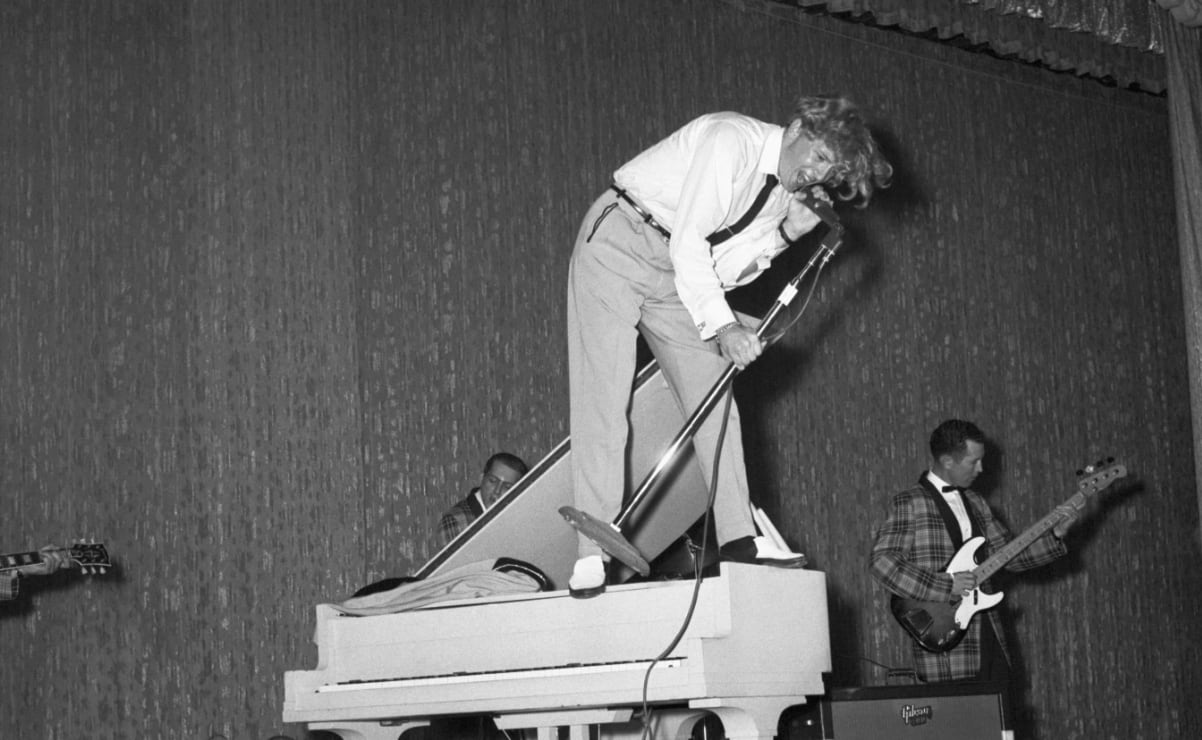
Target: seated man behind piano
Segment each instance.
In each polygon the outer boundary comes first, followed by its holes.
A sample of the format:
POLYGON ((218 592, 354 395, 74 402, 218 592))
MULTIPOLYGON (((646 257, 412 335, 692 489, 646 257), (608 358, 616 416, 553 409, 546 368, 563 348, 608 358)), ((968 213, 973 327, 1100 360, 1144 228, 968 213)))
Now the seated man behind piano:
POLYGON ((457 503, 442 516, 439 523, 439 533, 441 537, 441 543, 444 547, 493 504, 528 471, 528 466, 522 459, 508 452, 498 452, 490 457, 485 464, 479 485, 471 490, 467 497, 457 503))

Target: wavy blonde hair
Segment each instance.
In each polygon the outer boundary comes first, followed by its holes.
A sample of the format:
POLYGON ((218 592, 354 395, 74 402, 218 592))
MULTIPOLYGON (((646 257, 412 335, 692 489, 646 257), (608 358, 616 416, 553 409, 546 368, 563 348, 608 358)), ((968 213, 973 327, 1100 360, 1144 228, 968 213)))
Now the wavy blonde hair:
POLYGON ((888 187, 893 176, 893 167, 884 157, 858 107, 846 97, 835 95, 820 95, 798 97, 790 123, 799 120, 803 132, 813 140, 823 142, 837 160, 826 183, 839 198, 850 201, 859 197, 859 207, 866 205, 876 189, 888 187))

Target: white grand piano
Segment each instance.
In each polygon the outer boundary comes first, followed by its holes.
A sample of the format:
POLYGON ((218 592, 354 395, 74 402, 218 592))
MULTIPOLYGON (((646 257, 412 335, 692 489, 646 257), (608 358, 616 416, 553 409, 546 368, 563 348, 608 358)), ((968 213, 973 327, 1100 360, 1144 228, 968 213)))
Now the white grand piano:
MULTIPOLYGON (((365 617, 346 616, 329 604, 316 607, 317 669, 286 672, 283 720, 338 734, 343 740, 395 740, 406 731, 441 716, 487 714, 501 730, 524 730, 546 740, 566 726, 572 739, 587 738, 591 726, 606 740, 636 739, 644 732, 643 717, 657 740, 684 739, 707 713, 718 717, 727 738, 773 738, 782 710, 824 693, 823 674, 831 669, 825 576, 818 571, 722 564, 719 574, 702 580, 692 614, 693 579, 620 583, 596 598, 577 601, 561 590, 454 601, 405 612, 365 617), (663 654, 688 622, 674 649, 663 654)), ((572 503, 567 441, 540 462, 498 503, 416 573, 424 578, 473 561, 505 556, 533 563, 563 589, 575 556, 575 531, 558 514, 559 506, 572 503)), ((684 455, 660 493, 631 517, 627 537, 650 560, 673 544, 705 510, 706 490, 691 452, 684 455)), ((685 421, 653 364, 639 374, 632 411, 631 478, 636 485, 685 421)))

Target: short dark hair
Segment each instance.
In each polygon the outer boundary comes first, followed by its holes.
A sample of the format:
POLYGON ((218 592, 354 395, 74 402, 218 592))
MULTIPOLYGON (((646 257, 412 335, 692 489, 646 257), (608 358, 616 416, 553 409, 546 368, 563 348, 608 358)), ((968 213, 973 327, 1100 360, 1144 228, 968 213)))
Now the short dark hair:
POLYGON ((930 451, 933 459, 937 460, 944 455, 951 455, 958 460, 967 452, 967 442, 971 441, 984 445, 986 441, 984 433, 972 422, 956 419, 952 419, 941 422, 932 433, 930 439, 930 451))
POLYGON ((859 206, 866 205, 875 189, 888 187, 892 178, 893 168, 883 155, 858 107, 846 97, 838 95, 801 96, 796 102, 791 121, 798 121, 803 132, 810 138, 826 145, 837 161, 829 182, 836 195, 845 201, 860 198, 859 206))
POLYGON ((512 453, 504 452, 499 452, 489 457, 484 466, 483 473, 487 474, 491 469, 494 463, 500 463, 515 470, 523 477, 528 471, 530 467, 520 458, 512 453))

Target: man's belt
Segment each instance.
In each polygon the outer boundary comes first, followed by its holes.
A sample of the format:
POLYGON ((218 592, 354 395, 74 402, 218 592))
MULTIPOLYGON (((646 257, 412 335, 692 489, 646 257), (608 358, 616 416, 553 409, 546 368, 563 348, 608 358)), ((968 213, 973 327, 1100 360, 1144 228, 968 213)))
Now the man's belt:
POLYGON ((634 210, 637 215, 641 217, 644 222, 657 231, 667 240, 671 240, 671 234, 669 230, 662 225, 647 211, 623 189, 615 185, 611 185, 611 189, 634 210))
MULTIPOLYGON (((771 191, 775 187, 777 180, 775 176, 769 176, 766 183, 749 210, 736 222, 729 226, 722 227, 705 238, 712 246, 716 246, 726 241, 740 232, 747 227, 762 209, 771 191)), ((610 188, 635 211, 642 220, 670 241, 671 237, 670 231, 662 225, 626 191, 615 184, 610 188)))

